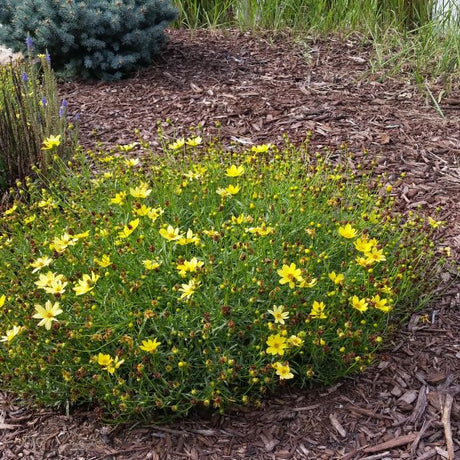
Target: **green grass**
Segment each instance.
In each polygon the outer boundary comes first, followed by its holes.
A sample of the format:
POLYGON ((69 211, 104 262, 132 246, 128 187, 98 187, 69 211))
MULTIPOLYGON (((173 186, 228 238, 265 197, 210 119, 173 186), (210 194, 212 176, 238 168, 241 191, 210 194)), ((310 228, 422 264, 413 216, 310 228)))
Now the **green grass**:
POLYGON ((70 166, 57 157, 39 182, 28 179, 20 191, 22 198, 5 211, 0 221, 0 379, 3 388, 22 396, 26 401, 60 408, 88 403, 118 421, 128 418, 183 416, 201 407, 221 411, 236 405, 258 403, 261 397, 285 386, 308 387, 315 383, 329 384, 344 376, 365 370, 398 321, 430 299, 434 269, 440 262, 435 255, 434 233, 441 223, 412 213, 402 216, 395 212, 391 186, 385 177, 361 173, 362 166, 344 149, 339 163, 330 162, 327 154, 311 154, 307 147, 258 145, 242 151, 195 137, 166 142, 153 150, 141 140, 142 159, 126 157, 136 145, 119 146, 108 152, 77 153, 70 166))
POLYGON ((247 30, 268 30, 274 33, 288 29, 293 31, 301 37, 326 36, 331 33, 344 35, 357 33, 365 40, 370 40, 374 47, 374 56, 372 62, 372 70, 377 71, 385 70, 389 75, 400 74, 410 74, 422 88, 426 80, 434 80, 441 77, 445 80, 447 91, 451 83, 460 77, 460 5, 453 0, 446 0, 444 14, 435 18, 433 14, 434 0, 372 0, 368 1, 356 0, 288 0, 281 2, 274 0, 228 0, 222 1, 176 0, 180 15, 177 24, 190 28, 207 27, 235 27, 247 30))

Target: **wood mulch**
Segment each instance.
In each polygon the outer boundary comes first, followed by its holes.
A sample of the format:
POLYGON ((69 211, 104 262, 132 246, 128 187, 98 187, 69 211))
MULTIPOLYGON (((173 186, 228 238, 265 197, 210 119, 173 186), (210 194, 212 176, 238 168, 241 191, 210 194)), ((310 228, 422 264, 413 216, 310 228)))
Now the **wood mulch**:
MULTIPOLYGON (((224 32, 169 30, 170 42, 162 61, 128 79, 114 83, 68 83, 60 86, 73 112, 81 113, 81 140, 84 147, 132 143, 136 127, 144 139, 157 143, 157 123, 159 119, 167 136, 187 135, 189 128, 201 124, 204 138, 217 133, 215 123, 219 121, 222 140, 247 145, 271 142, 280 145, 285 134, 297 144, 312 130, 311 149, 336 148, 345 142, 358 156, 367 148, 369 158, 377 160, 377 172, 385 172, 392 183, 405 171, 405 179, 392 190, 402 208, 423 210, 432 215, 438 206, 442 211, 435 218, 448 222, 439 237, 439 247, 451 247, 453 265, 440 273, 439 297, 426 309, 412 316, 408 324, 388 343, 375 366, 356 378, 348 378, 333 387, 302 391, 286 391, 267 400, 260 409, 243 409, 224 415, 194 417, 162 427, 154 424, 116 427, 101 423, 91 411, 78 411, 67 416, 50 410, 31 410, 20 406, 11 395, 0 393, 0 459, 246 459, 460 459, 460 282, 455 273, 460 256, 460 88, 457 83, 439 105, 442 113, 434 108, 430 96, 426 97, 405 77, 387 78, 371 73, 371 47, 354 38, 296 41, 286 36, 254 35, 233 31, 224 32)), ((430 86, 435 98, 440 94, 443 82, 430 86)))

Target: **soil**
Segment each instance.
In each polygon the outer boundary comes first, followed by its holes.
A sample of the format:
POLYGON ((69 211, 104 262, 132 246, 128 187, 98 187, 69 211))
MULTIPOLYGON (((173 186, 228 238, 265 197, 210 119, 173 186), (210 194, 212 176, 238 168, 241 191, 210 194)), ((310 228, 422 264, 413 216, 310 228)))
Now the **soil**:
MULTIPOLYGON (((356 37, 300 41, 286 35, 257 35, 232 31, 197 31, 169 30, 170 42, 161 61, 120 82, 73 82, 60 85, 62 96, 68 98, 71 111, 81 113, 81 145, 90 149, 135 141, 134 130, 154 145, 158 142, 157 122, 171 139, 190 134, 189 128, 200 125, 203 138, 220 133, 223 143, 257 144, 270 142, 281 145, 286 134, 293 143, 300 144, 311 130, 311 150, 334 149, 345 143, 356 154, 376 161, 376 170, 386 174, 400 206, 408 210, 417 208, 447 223, 438 236, 439 253, 451 252, 451 264, 440 273, 437 297, 426 309, 414 314, 380 354, 378 362, 363 374, 340 382, 337 386, 306 391, 287 390, 266 400, 261 408, 241 409, 225 415, 194 417, 165 426, 155 424, 112 426, 102 423, 93 411, 77 411, 67 415, 51 410, 34 410, 22 406, 12 395, 0 393, 0 459, 246 459, 460 459, 460 281, 456 273, 460 255, 460 86, 456 82, 438 106, 403 75, 393 78, 372 71, 372 47, 356 37)), ((429 86, 434 99, 444 93, 442 80, 429 86)))

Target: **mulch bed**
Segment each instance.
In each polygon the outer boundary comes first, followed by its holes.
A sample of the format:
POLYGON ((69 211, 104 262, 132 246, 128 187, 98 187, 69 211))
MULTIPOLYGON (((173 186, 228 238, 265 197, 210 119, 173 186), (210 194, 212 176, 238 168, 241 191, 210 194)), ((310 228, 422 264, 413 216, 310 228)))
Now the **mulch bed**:
MULTIPOLYGON (((0 459, 229 459, 448 459, 460 458, 460 285, 455 266, 460 258, 460 87, 454 85, 441 103, 442 113, 405 77, 394 79, 371 73, 371 48, 354 38, 296 41, 287 36, 255 35, 233 31, 169 31, 170 41, 162 61, 124 81, 112 83, 73 82, 61 85, 61 92, 69 101, 71 111, 81 113, 81 142, 87 149, 133 142, 136 128, 142 138, 156 145, 158 120, 166 136, 188 135, 190 128, 201 124, 204 138, 220 133, 224 145, 231 142, 246 145, 272 142, 281 146, 285 135, 298 145, 311 130, 311 150, 334 149, 345 143, 356 154, 376 162, 376 172, 386 173, 391 184, 404 172, 405 176, 392 191, 403 209, 419 209, 433 215, 438 206, 442 212, 435 219, 448 222, 439 239, 440 247, 451 247, 453 263, 440 274, 439 296, 428 308, 412 316, 408 324, 388 343, 375 366, 358 377, 346 379, 334 387, 300 391, 285 391, 267 400, 260 409, 244 409, 225 415, 195 417, 166 426, 146 425, 113 427, 99 422, 93 412, 79 411, 68 416, 47 410, 35 411, 20 406, 10 395, 0 393, 0 459)), ((435 97, 442 91, 442 81, 430 88, 435 97)))

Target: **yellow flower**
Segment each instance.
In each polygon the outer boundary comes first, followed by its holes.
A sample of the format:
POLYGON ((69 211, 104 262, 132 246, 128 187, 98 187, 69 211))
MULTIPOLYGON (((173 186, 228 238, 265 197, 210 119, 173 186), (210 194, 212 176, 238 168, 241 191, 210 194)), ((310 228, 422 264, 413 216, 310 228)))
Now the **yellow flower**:
POLYGON ((13 328, 6 331, 5 335, 0 338, 0 342, 10 342, 21 332, 25 329, 24 327, 15 325, 14 324, 13 328))
POLYGON ((106 370, 111 374, 113 374, 115 371, 117 369, 123 364, 125 360, 119 360, 118 356, 116 356, 114 360, 107 366, 106 370))
POLYGON ((125 159, 125 163, 128 167, 132 167, 136 166, 140 164, 140 160, 137 158, 131 158, 129 159, 125 159))
POLYGON ((374 307, 382 311, 383 312, 388 313, 392 308, 388 303, 388 299, 382 299, 381 300, 380 295, 375 295, 370 299, 371 301, 374 305, 374 307))
POLYGON ((209 230, 203 230, 203 234, 212 238, 216 238, 220 236, 220 233, 217 231, 213 229, 209 230))
MULTIPOLYGON (((199 172, 195 171, 189 171, 185 173, 184 176, 190 180, 190 181, 198 179, 202 176, 201 175, 199 172)), ((185 185, 184 186, 185 188, 185 185)))
POLYGON ((242 165, 238 166, 234 165, 231 165, 226 171, 226 176, 231 177, 238 177, 244 174, 245 170, 245 169, 242 165))
POLYGON ((152 211, 152 208, 148 207, 147 206, 143 204, 140 208, 136 208, 133 212, 137 215, 141 217, 146 216, 152 211))
POLYGON ((133 150, 138 144, 137 142, 133 142, 133 143, 122 145, 117 145, 117 147, 120 151, 124 152, 128 152, 133 150))
POLYGON ((231 184, 229 186, 224 189, 222 188, 218 188, 216 192, 222 197, 230 197, 239 193, 240 189, 240 186, 238 185, 235 186, 231 184))
POLYGON ((179 228, 175 228, 170 225, 169 224, 167 228, 161 228, 159 231, 160 235, 164 238, 169 241, 174 241, 179 239, 183 236, 179 234, 179 228))
POLYGON ((115 361, 110 355, 107 354, 99 353, 95 359, 99 365, 100 365, 111 374, 112 374, 116 371, 115 370, 119 368, 124 361, 125 360, 119 360, 118 356, 115 357, 115 361))
POLYGON ((115 197, 110 200, 110 202, 111 204, 115 204, 122 205, 127 195, 128 194, 124 191, 120 191, 122 192, 117 193, 115 197))
POLYGON ((98 364, 104 367, 106 367, 110 365, 113 361, 113 358, 108 354, 99 353, 96 359, 98 364))
POLYGON ((277 362, 272 364, 272 366, 276 371, 276 375, 280 376, 280 380, 291 379, 295 376, 292 373, 288 364, 283 364, 279 362, 277 362))
POLYGON ((179 139, 173 143, 168 145, 168 148, 172 150, 177 150, 183 147, 185 143, 185 139, 183 138, 181 138, 179 139))
POLYGON ((277 271, 278 275, 282 278, 279 281, 280 284, 284 284, 288 283, 290 288, 293 289, 296 282, 301 282, 304 280, 301 276, 301 270, 296 268, 296 265, 292 262, 291 265, 283 265, 283 267, 277 271))
POLYGON ((33 222, 35 221, 37 216, 34 214, 30 216, 29 216, 24 219, 24 224, 28 224, 33 222))
POLYGON ((89 230, 87 230, 87 231, 73 235, 75 237, 73 238, 79 239, 83 239, 88 237, 89 235, 89 230))
POLYGON ((151 194, 152 190, 148 188, 148 184, 144 182, 138 186, 134 188, 130 188, 130 194, 135 198, 139 198, 143 199, 148 197, 151 194))
POLYGON ((5 303, 6 299, 6 295, 2 294, 4 295, 0 296, 0 307, 4 307, 3 306, 5 303))
POLYGON ((369 241, 367 237, 368 236, 361 236, 363 237, 357 239, 354 243, 354 245, 357 251, 365 253, 371 251, 371 250, 373 246, 373 240, 369 241))
POLYGON ((245 231, 252 234, 256 234, 260 236, 264 236, 275 233, 274 232, 274 228, 269 226, 268 228, 265 224, 260 227, 255 227, 247 228, 245 231))
POLYGON ((229 194, 234 195, 238 194, 240 190, 240 186, 238 185, 235 186, 231 184, 225 189, 229 194))
POLYGON ((182 292, 181 297, 180 295, 180 300, 186 299, 186 300, 190 298, 195 292, 198 287, 199 287, 200 283, 193 279, 188 282, 190 283, 180 285, 182 286, 179 289, 179 291, 182 292))
POLYGON ((60 274, 57 275, 49 271, 45 274, 39 274, 39 280, 35 282, 35 285, 44 290, 48 293, 53 294, 61 294, 65 292, 65 288, 68 284, 65 280, 64 276, 60 274))
POLYGON ((371 265, 372 265, 373 262, 365 257, 359 256, 355 259, 357 263, 357 264, 365 268, 371 265))
POLYGON ((253 222, 253 218, 251 216, 247 216, 243 214, 238 215, 240 216, 232 216, 231 219, 232 223, 235 224, 239 225, 243 223, 248 223, 253 222))
POLYGON ((123 230, 118 233, 118 237, 121 238, 128 238, 138 226, 139 224, 139 220, 137 217, 137 219, 130 221, 123 229, 123 230))
POLYGON ((177 271, 178 269, 180 277, 185 277, 187 273, 187 272, 192 273, 196 272, 200 268, 204 265, 204 261, 200 261, 195 257, 192 258, 192 259, 188 261, 186 259, 183 263, 177 264, 177 271))
POLYGON ((262 145, 252 146, 251 149, 252 152, 259 153, 264 153, 268 151, 269 149, 273 147, 273 145, 271 144, 264 144, 262 145))
POLYGON ((325 303, 321 302, 314 301, 312 307, 310 314, 311 317, 314 318, 323 319, 327 318, 327 316, 324 311, 325 309, 325 303))
POLYGON ((101 259, 96 258, 95 256, 94 261, 97 265, 98 265, 103 268, 105 268, 112 264, 111 260, 109 255, 106 255, 104 254, 101 259))
POLYGON ((443 224, 443 222, 441 221, 437 221, 430 217, 428 217, 428 222, 430 226, 434 229, 441 227, 443 224))
POLYGON ((53 304, 48 300, 45 304, 45 308, 40 305, 35 305, 35 310, 37 313, 33 315, 33 319, 34 318, 42 320, 38 324, 38 326, 45 326, 46 329, 49 330, 51 329, 52 322, 57 320, 55 317, 63 312, 63 310, 59 308, 60 306, 58 302, 56 302, 53 304))
POLYGON ((147 215, 153 222, 160 216, 164 213, 164 210, 161 208, 155 208, 151 210, 150 210, 147 215))
POLYGON ((38 258, 29 265, 35 269, 31 271, 34 273, 45 267, 50 265, 53 261, 54 260, 50 258, 45 256, 46 257, 40 257, 38 258))
POLYGON ((199 165, 193 165, 193 170, 191 170, 185 173, 184 176, 189 179, 189 181, 200 179, 207 171, 207 168, 203 166, 199 165))
POLYGON ((70 235, 66 233, 65 233, 60 237, 55 237, 52 242, 52 243, 49 244, 49 248, 59 253, 63 253, 68 246, 72 246, 76 244, 78 240, 73 236, 70 235))
POLYGON ((291 335, 288 340, 288 343, 293 346, 300 347, 302 346, 304 342, 302 338, 301 338, 296 335, 291 335))
POLYGON ((346 224, 345 226, 341 226, 338 230, 339 234, 345 238, 350 239, 356 237, 357 233, 357 231, 350 225, 352 224, 346 224))
POLYGON ((329 273, 329 277, 336 285, 343 284, 345 278, 343 274, 336 274, 334 270, 333 272, 329 273))
POLYGON ((94 289, 94 287, 97 281, 100 277, 93 272, 91 272, 91 276, 87 274, 82 275, 82 279, 78 280, 73 289, 75 291, 76 295, 82 295, 94 289))
POLYGON ((15 211, 17 209, 17 205, 15 203, 13 206, 5 211, 4 212, 3 214, 6 216, 8 215, 12 215, 15 211))
POLYGON ((384 286, 379 290, 383 293, 388 295, 392 295, 393 293, 393 289, 389 286, 386 285, 384 286))
POLYGON ((63 294, 68 283, 67 282, 62 280, 63 279, 55 279, 47 286, 43 288, 46 292, 50 294, 59 295, 63 294))
POLYGON ((268 347, 266 351, 268 354, 277 355, 283 356, 286 348, 287 348, 288 344, 286 342, 286 338, 279 334, 275 334, 277 335, 270 335, 265 343, 269 346, 268 347))
POLYGON ((50 150, 54 148, 59 146, 61 142, 61 135, 57 135, 57 136, 50 135, 49 137, 43 140, 43 145, 42 150, 50 150))
MULTIPOLYGON (((107 155, 103 157, 98 158, 100 159, 98 160, 103 163, 108 163, 114 160, 116 158, 112 155, 107 155)), ((104 173, 104 177, 106 175, 107 173, 104 173)), ((111 174, 110 172, 109 174, 111 174)))
POLYGON ((64 275, 60 274, 56 275, 56 274, 50 271, 49 271, 45 274, 39 274, 39 280, 34 283, 36 285, 43 290, 46 286, 47 287, 51 286, 52 283, 56 281, 64 281, 64 275))
POLYGON ((207 171, 207 167, 202 165, 193 165, 193 168, 200 176, 205 174, 207 171))
POLYGON ((299 287, 304 288, 310 288, 314 287, 317 283, 318 282, 317 278, 312 278, 307 280, 303 278, 299 285, 299 287))
POLYGON ((143 260, 143 264, 146 269, 149 270, 154 270, 160 267, 162 263, 157 260, 153 260, 147 259, 145 260, 143 260))
POLYGON ((359 311, 360 313, 367 311, 368 307, 368 303, 365 298, 361 299, 358 298, 358 296, 354 295, 350 300, 352 307, 359 311))
POLYGON ((372 248, 371 252, 366 252, 365 255, 369 263, 372 264, 378 262, 384 261, 387 259, 386 258, 383 252, 383 249, 372 248))
POLYGON ((284 311, 284 307, 283 305, 279 306, 274 305, 272 310, 268 310, 268 314, 269 312, 274 318, 275 323, 284 325, 285 324, 285 320, 289 318, 289 312, 284 311))
POLYGON ((157 349, 161 344, 155 337, 153 340, 150 339, 142 341, 142 345, 139 346, 140 349, 150 353, 156 353, 157 349))
POLYGON ((185 236, 181 236, 178 241, 179 246, 180 245, 185 245, 193 243, 193 244, 197 245, 200 243, 200 239, 196 234, 192 233, 194 232, 190 229, 189 228, 185 236))
POLYGON ((43 208, 48 207, 52 208, 56 208, 58 206, 50 196, 48 199, 39 201, 38 203, 38 207, 43 208))
POLYGON ((202 137, 198 136, 194 138, 188 138, 185 142, 187 145, 192 146, 196 146, 201 144, 202 142, 202 137))

